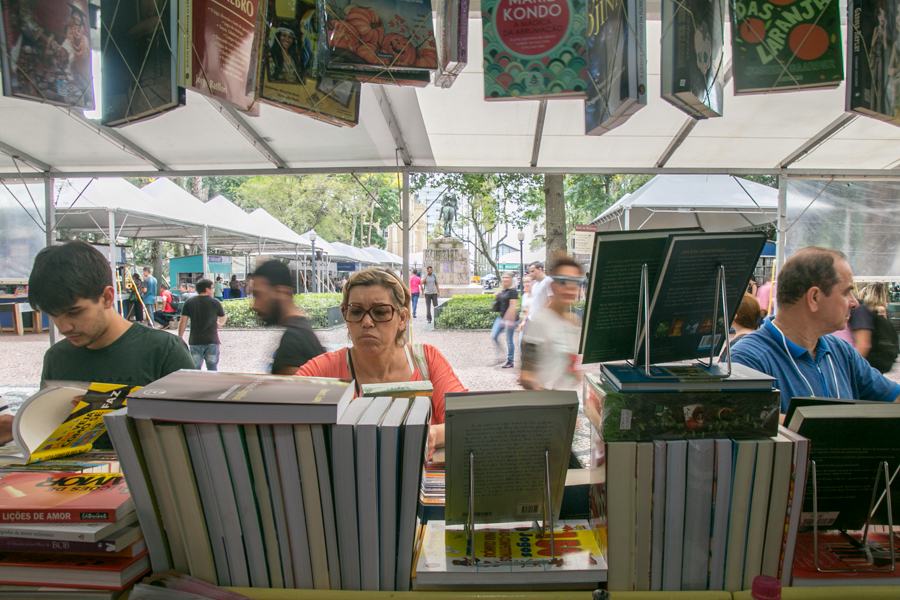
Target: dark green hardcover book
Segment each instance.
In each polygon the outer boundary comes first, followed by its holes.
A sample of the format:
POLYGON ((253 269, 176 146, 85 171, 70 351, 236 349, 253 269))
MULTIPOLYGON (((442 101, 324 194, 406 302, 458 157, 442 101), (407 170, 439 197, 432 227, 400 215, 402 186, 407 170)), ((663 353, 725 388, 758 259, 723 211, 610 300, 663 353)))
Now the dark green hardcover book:
POLYGON ((847 57, 848 84, 847 89, 847 110, 860 113, 900 125, 900 4, 895 0, 849 0, 848 5, 848 17, 849 27, 847 57))
POLYGON ((176 63, 177 17, 177 2, 173 0, 152 0, 148 2, 132 2, 125 0, 103 0, 101 4, 101 57, 104 76, 102 82, 102 124, 109 126, 124 125, 152 117, 185 104, 185 89, 178 87, 176 63))
POLYGON ((555 97, 584 97, 586 89, 586 51, 585 38, 587 15, 585 0, 544 0, 540 2, 520 2, 516 0, 484 0, 481 5, 483 29, 484 96, 486 100, 555 97))
POLYGON ((777 390, 759 391, 683 392, 620 392, 594 374, 585 377, 585 414, 595 420, 599 406, 600 433, 605 442, 717 438, 752 439, 764 439, 776 435, 779 417, 780 394, 777 390))
POLYGON ((735 95, 817 87, 835 87, 843 80, 841 25, 838 0, 805 0, 786 2, 782 0, 731 0, 733 74, 735 95))

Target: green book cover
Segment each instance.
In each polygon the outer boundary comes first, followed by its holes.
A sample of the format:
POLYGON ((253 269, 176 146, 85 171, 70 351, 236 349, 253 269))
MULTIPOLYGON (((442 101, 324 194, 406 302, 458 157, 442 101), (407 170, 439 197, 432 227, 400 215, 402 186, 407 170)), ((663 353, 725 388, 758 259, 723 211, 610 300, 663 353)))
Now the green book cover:
POLYGON ((591 414, 587 406, 599 408, 599 430, 605 442, 714 438, 763 439, 776 435, 779 417, 780 395, 778 391, 668 392, 619 392, 596 376, 586 376, 585 413, 591 414))
POLYGON ((569 96, 582 97, 586 90, 585 38, 587 15, 585 0, 485 0, 481 6, 482 11, 484 54, 484 97, 488 100, 569 96))
POLYGON ((810 87, 835 87, 843 78, 841 24, 838 0, 731 0, 734 94, 776 91, 810 87))

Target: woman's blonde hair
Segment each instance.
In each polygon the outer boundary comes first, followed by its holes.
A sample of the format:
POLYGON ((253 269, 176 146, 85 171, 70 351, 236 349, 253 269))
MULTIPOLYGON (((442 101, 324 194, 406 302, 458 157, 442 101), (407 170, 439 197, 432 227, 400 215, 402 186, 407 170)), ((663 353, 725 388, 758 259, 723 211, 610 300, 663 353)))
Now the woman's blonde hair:
MULTIPOLYGON (((342 298, 341 311, 345 311, 349 304, 349 295, 352 287, 378 285, 389 291, 391 298, 391 304, 408 319, 411 311, 411 294, 407 285, 395 274, 387 269, 377 268, 367 268, 353 274, 342 288, 342 298)), ((402 345, 406 336, 406 330, 399 330, 396 342, 402 345)))
POLYGON ((867 284, 860 292, 859 297, 860 301, 866 305, 870 310, 874 310, 880 307, 886 307, 889 302, 889 297, 887 285, 880 282, 867 284))

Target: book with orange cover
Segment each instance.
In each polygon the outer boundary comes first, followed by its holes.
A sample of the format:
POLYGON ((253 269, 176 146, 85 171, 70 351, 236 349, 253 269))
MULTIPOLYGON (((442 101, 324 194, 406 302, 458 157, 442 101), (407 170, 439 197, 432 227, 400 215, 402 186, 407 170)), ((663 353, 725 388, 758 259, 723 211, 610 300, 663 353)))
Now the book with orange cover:
POLYGON ((123 518, 135 509, 123 475, 119 473, 95 474, 51 472, 17 472, 0 475, 0 523, 40 524, 45 523, 88 523, 115 522, 123 518))
MULTIPOLYGON (((818 572, 814 556, 813 534, 809 532, 798 534, 793 565, 793 586, 855 585, 900 585, 900 564, 892 573, 889 537, 887 533, 870 532, 868 536, 869 548, 863 549, 858 542, 859 535, 852 536, 840 533, 819 533, 819 567, 826 569, 859 570, 855 572, 818 572)), ((900 553, 900 533, 895 533, 894 538, 895 553, 900 553)))
POLYGON ((40 585, 44 586, 118 590, 128 587, 149 570, 149 562, 146 552, 134 557, 70 557, 50 554, 40 555, 25 555, 13 553, 0 553, 0 584, 9 585, 40 585))

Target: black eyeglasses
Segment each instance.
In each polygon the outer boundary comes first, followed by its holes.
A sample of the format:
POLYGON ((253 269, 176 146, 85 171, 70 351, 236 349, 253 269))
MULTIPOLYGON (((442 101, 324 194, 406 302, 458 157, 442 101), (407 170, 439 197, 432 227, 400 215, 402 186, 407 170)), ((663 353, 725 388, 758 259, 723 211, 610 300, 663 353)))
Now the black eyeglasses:
POLYGON ((367 309, 357 305, 349 305, 344 309, 343 314, 345 321, 354 323, 361 322, 368 313, 373 322, 386 322, 392 320, 396 309, 392 304, 376 304, 367 309))

